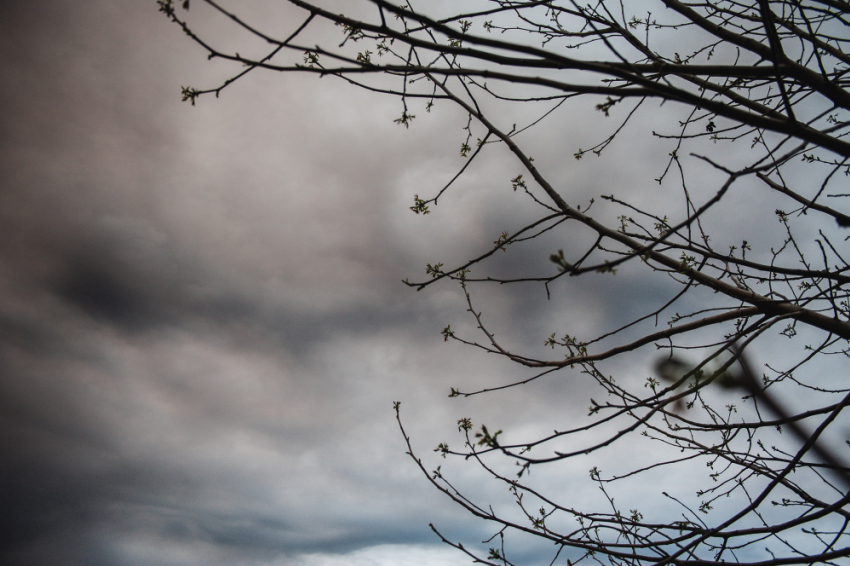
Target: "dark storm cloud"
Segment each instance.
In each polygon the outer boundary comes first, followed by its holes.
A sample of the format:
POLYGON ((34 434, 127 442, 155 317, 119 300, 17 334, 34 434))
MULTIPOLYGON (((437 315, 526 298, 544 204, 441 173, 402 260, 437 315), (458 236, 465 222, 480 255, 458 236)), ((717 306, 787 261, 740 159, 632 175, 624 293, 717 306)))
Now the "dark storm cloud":
POLYGON ((148 292, 144 286, 145 280, 132 273, 128 273, 119 265, 106 259, 82 258, 70 258, 59 281, 54 284, 56 293, 64 299, 83 310, 93 318, 107 321, 120 327, 132 329, 144 326, 155 326, 165 321, 165 313, 161 311, 162 302, 148 292))

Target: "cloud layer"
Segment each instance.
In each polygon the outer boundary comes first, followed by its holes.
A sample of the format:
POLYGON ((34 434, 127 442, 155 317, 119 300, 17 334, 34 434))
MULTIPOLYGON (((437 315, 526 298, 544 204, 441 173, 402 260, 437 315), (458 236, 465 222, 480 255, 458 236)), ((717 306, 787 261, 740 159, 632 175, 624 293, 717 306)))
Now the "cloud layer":
MULTIPOLYGON (((193 108, 178 99, 181 84, 213 84, 224 75, 157 12, 155 2, 11 1, 0 4, 0 68, 3 72, 0 233, 0 547, 3 563, 16 565, 283 564, 306 566, 455 563, 426 526, 432 521, 461 538, 480 540, 494 534, 437 497, 408 456, 390 406, 399 399, 417 450, 428 456, 438 441, 458 440, 454 422, 469 414, 511 425, 518 436, 534 434, 545 416, 583 415, 587 402, 581 375, 565 374, 508 395, 447 402, 449 386, 482 387, 516 379, 516 369, 442 341, 438 332, 446 325, 473 332, 461 291, 448 285, 417 294, 400 282, 424 278, 426 262, 457 264, 481 252, 504 230, 516 230, 528 216, 508 182, 520 170, 498 148, 468 173, 427 220, 409 213, 412 196, 442 186, 458 169, 462 119, 447 108, 422 119, 409 132, 393 124, 398 104, 326 79, 254 75, 193 108)), ((551 301, 539 287, 518 293, 490 287, 479 294, 485 317, 515 346, 542 352, 544 337, 569 328, 596 332, 664 298, 665 289, 639 277, 628 281, 596 279, 592 286, 560 281, 551 301)), ((544 136, 528 144, 576 202, 628 181, 635 172, 591 164, 579 175, 572 167, 572 149, 544 136)), ((552 235, 518 253, 506 253, 494 261, 495 273, 551 272, 547 254, 573 243, 552 235)), ((565 116, 564 131, 581 132, 587 120, 565 116)), ((458 480, 486 492, 462 467, 458 480)), ((207 14, 200 22, 223 31, 225 25, 207 14)))

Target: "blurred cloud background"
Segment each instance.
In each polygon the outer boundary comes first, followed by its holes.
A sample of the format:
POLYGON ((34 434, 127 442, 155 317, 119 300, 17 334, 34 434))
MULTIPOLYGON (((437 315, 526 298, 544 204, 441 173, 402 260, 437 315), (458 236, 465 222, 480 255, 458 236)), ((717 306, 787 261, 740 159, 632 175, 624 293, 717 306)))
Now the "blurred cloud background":
MULTIPOLYGON (((0 558, 5 564, 170 565, 443 565, 466 560, 438 542, 428 522, 459 539, 481 540, 494 534, 438 496, 409 458, 391 408, 397 399, 416 450, 428 458, 439 441, 459 442, 455 422, 462 415, 512 425, 529 436, 550 417, 567 421, 584 416, 588 400, 574 374, 565 374, 501 396, 447 400, 448 387, 497 385, 524 375, 517 368, 441 340, 443 326, 472 331, 460 289, 446 284, 416 294, 401 279, 422 280, 426 263, 456 264, 484 251, 502 230, 515 230, 537 213, 509 185, 521 168, 498 147, 484 155, 428 218, 410 213, 413 194, 433 194, 463 165, 456 150, 464 139, 464 117, 446 105, 419 116, 409 131, 394 124, 401 104, 326 78, 255 73, 194 107, 180 101, 180 85, 213 86, 233 70, 207 58, 148 1, 7 0, 0 5, 0 104, 0 176, 0 558)), ((485 316, 512 346, 539 351, 551 331, 599 331, 666 298, 664 286, 636 277, 623 289, 619 280, 561 281, 549 302, 542 288, 480 290, 485 316)), ((571 148, 559 144, 597 118, 589 101, 585 113, 562 115, 558 139, 529 140, 534 157, 557 178, 570 180, 566 192, 577 202, 645 173, 593 163, 576 172, 571 148)), ((496 259, 495 270, 552 273, 547 254, 572 244, 555 235, 496 259)), ((197 6, 199 21, 226 43, 233 28, 197 6)), ((281 2, 251 6, 260 16, 289 29, 281 2)), ((635 161, 659 148, 652 141, 627 149, 635 161)), ((487 493, 461 465, 458 480, 487 493)))

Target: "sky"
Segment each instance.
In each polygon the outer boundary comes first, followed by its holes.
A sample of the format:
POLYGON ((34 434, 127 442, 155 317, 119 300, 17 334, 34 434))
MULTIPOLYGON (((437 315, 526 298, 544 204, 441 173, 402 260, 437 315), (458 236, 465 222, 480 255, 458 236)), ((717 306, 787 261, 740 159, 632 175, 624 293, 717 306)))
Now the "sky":
MULTIPOLYGON (((401 400, 402 418, 418 453, 437 466, 432 449, 443 440, 459 443, 455 421, 467 415, 532 434, 547 418, 574 419, 585 414, 589 390, 571 374, 489 398, 447 399, 450 386, 478 387, 504 383, 526 374, 512 366, 441 339, 443 327, 474 332, 460 288, 447 284, 416 293, 401 282, 424 279, 426 263, 456 264, 488 249, 502 230, 516 229, 533 216, 509 186, 520 165, 496 147, 427 218, 409 212, 415 194, 432 194, 461 167, 462 116, 448 106, 419 114, 410 130, 394 124, 400 104, 329 79, 256 73, 193 106, 180 101, 180 86, 213 86, 231 69, 211 61, 147 1, 6 0, 0 4, 0 68, 2 72, 0 127, 0 419, 0 556, 5 564, 168 565, 439 566, 468 562, 440 542, 427 526, 432 523, 461 540, 480 541, 494 533, 435 492, 407 454, 391 403, 401 400)), ((485 316, 512 344, 541 354, 545 337, 570 325, 596 333, 665 296, 666 289, 636 275, 625 285, 610 279, 560 283, 549 301, 541 287, 516 292, 498 286, 480 291, 485 316)), ((564 139, 581 134, 596 117, 589 106, 559 117, 562 127, 527 142, 555 178, 568 179, 577 202, 650 171, 642 166, 583 165, 579 170, 564 139)), ((554 236, 495 260, 497 273, 553 272, 547 255, 566 244, 554 236)), ((226 23, 192 6, 213 37, 239 44, 226 23)), ((596 498, 582 463, 569 495, 577 500, 596 498)), ((652 142, 616 149, 639 164, 661 147, 652 142)), ((274 3, 251 6, 253 17, 286 22, 286 11, 274 3)), ((475 493, 487 492, 472 472, 457 464, 457 479, 475 493)))
MULTIPOLYGON (((0 5, 3 87, 0 230, 0 428, 2 495, 0 547, 5 564, 169 565, 188 564, 448 564, 457 558, 428 530, 428 522, 475 531, 478 527, 436 496, 406 454, 391 403, 400 399, 419 447, 427 452, 453 430, 459 409, 446 401, 450 381, 483 365, 444 345, 439 332, 463 306, 455 288, 416 294, 400 282, 421 275, 433 249, 408 209, 414 190, 431 189, 427 171, 454 168, 458 159, 425 133, 412 136, 391 122, 398 108, 338 84, 307 77, 284 81, 258 75, 218 101, 191 106, 180 101, 181 84, 218 81, 223 74, 157 12, 155 2, 10 2, 0 5)), ((445 242, 480 229, 480 217, 470 217, 471 227, 446 230, 445 242)))

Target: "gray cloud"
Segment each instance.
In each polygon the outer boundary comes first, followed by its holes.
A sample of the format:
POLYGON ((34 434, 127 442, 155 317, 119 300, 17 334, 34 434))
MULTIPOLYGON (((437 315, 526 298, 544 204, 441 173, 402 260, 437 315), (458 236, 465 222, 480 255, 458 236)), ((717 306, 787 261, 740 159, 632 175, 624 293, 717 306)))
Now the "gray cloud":
MULTIPOLYGON (((565 418, 586 406, 582 376, 567 371, 507 395, 447 402, 448 388, 498 385, 526 375, 501 361, 441 341, 444 324, 474 333, 460 289, 446 285, 417 294, 400 284, 401 278, 423 279, 425 262, 460 263, 486 250, 502 230, 515 230, 532 217, 509 185, 518 168, 495 147, 425 219, 408 212, 413 195, 435 190, 454 175, 463 160, 445 148, 463 140, 454 111, 438 108, 408 132, 392 123, 400 110, 395 100, 376 98, 336 81, 257 74, 193 108, 179 102, 180 84, 211 85, 223 75, 157 13, 155 3, 10 1, 0 5, 1 66, 6 87, 0 91, 0 177, 0 451, 0 556, 7 564, 225 564, 322 563, 343 552, 360 561, 372 547, 382 557, 387 545, 423 545, 441 557, 427 523, 433 521, 468 541, 492 535, 434 494, 407 456, 390 405, 399 398, 418 451, 429 456, 437 441, 459 442, 454 421, 465 414, 506 425, 506 434, 531 435, 541 417, 565 418), (434 134, 456 130, 456 140, 434 134)), ((642 308, 661 299, 650 280, 599 279, 595 289, 564 278, 549 301, 539 286, 514 294, 497 285, 475 293, 488 321, 514 346, 540 352, 547 334, 579 327, 594 332, 613 326, 627 303, 642 308), (603 301, 609 293, 629 300, 603 301)), ((584 201, 606 183, 617 184, 630 172, 573 169, 572 151, 545 140, 534 147, 537 161, 571 184, 570 197, 584 201)), ((496 257, 492 274, 552 273, 548 255, 557 249, 578 250, 585 242, 558 233, 496 257)), ((484 492, 474 473, 460 469, 458 480, 484 492)), ((212 31, 224 24, 202 15, 212 31)))

